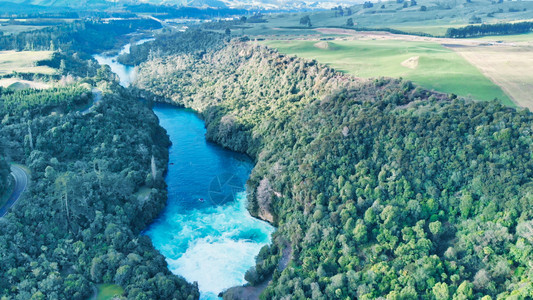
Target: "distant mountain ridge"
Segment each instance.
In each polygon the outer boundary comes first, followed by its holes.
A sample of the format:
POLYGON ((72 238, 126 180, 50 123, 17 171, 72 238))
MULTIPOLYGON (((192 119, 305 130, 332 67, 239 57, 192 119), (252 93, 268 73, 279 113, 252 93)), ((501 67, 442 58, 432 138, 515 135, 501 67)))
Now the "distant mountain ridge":
MULTIPOLYGON (((12 7, 18 8, 18 10, 30 9, 34 9, 36 13, 43 9, 55 7, 74 8, 80 8, 89 7, 93 8, 97 7, 101 8, 110 7, 113 5, 113 1, 101 0, 82 0, 78 1, 64 0, 0 0, 0 7, 14 8, 12 7)), ((120 0, 117 1, 117 3, 121 1, 120 0)))
POLYGON ((0 0, 0 7, 3 2, 14 3, 20 5, 32 5, 44 7, 68 7, 72 8, 95 7, 110 7, 114 5, 133 4, 148 3, 153 4, 197 7, 204 8, 208 7, 215 8, 229 8, 248 9, 271 10, 289 10, 312 9, 328 9, 340 5, 353 5, 361 1, 337 0, 326 0, 322 1, 310 0, 298 0, 294 1, 286 0, 82 0, 78 1, 62 0, 0 0))
POLYGON ((361 1, 337 0, 314 1, 312 0, 298 0, 294 1, 288 0, 162 0, 164 1, 156 0, 142 0, 136 2, 142 2, 154 4, 162 4, 160 3, 175 5, 179 5, 201 7, 222 7, 246 9, 284 10, 307 9, 319 8, 328 9, 340 5, 353 5, 361 1))

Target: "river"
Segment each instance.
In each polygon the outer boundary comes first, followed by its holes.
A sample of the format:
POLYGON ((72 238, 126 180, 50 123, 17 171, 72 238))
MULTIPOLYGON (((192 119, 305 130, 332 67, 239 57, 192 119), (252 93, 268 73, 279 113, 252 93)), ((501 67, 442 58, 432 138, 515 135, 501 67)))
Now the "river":
MULTIPOLYGON (((122 54, 129 53, 131 45, 129 43, 122 47, 122 48, 116 56, 106 56, 102 54, 92 55, 97 60, 99 64, 104 65, 109 65, 112 71, 117 74, 120 80, 120 84, 125 87, 129 86, 134 80, 136 75, 136 71, 134 67, 121 64, 117 62, 117 57, 122 54)), ((137 46, 154 39, 143 39, 136 42, 137 46)))
MULTIPOLYGON (((218 294, 228 288, 246 283, 243 276, 249 268, 255 265, 255 257, 263 246, 271 243, 271 234, 275 231, 271 225, 252 217, 246 209, 245 183, 253 167, 251 160, 244 155, 227 150, 205 140, 205 124, 193 111, 159 103, 153 108, 160 121, 160 125, 166 129, 172 142, 169 152, 170 158, 167 175, 165 179, 168 186, 168 200, 165 211, 144 231, 152 240, 155 247, 165 256, 171 271, 175 274, 182 276, 190 282, 197 281, 202 299, 218 299, 218 294)), ((111 69, 119 76, 121 85, 128 87, 135 79, 135 69, 119 64, 115 57, 95 56, 99 63, 110 65, 111 69)), ((121 53, 129 51, 129 45, 125 45, 121 53)))

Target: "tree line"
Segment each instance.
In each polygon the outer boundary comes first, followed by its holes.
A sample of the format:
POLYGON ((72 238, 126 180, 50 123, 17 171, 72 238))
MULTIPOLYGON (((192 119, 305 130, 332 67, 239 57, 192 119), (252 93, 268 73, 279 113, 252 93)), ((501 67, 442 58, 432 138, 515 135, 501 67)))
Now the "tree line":
POLYGON ((519 34, 531 32, 533 28, 533 22, 519 22, 517 23, 503 23, 493 24, 471 25, 459 28, 449 28, 446 32, 445 37, 450 38, 461 38, 476 37, 494 35, 502 35, 519 34))

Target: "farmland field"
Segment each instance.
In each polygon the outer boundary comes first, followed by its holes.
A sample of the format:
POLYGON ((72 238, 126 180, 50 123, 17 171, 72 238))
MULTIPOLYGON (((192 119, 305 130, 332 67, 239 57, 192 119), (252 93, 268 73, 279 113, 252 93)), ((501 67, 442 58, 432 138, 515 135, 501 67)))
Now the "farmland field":
POLYGON ((412 1, 395 1, 374 3, 370 6, 360 4, 340 10, 276 14, 264 16, 264 23, 247 23, 231 28, 233 35, 247 35, 263 44, 277 49, 283 53, 316 60, 329 65, 340 71, 364 78, 380 77, 400 77, 408 79, 425 88, 479 100, 492 100, 496 98, 506 105, 533 108, 528 92, 533 88, 533 71, 531 53, 533 49, 533 33, 504 36, 497 36, 467 39, 453 39, 443 38, 448 28, 456 28, 474 24, 488 24, 529 21, 533 20, 533 1, 498 2, 490 0, 460 2, 445 0, 418 0, 416 5, 412 6, 412 1), (367 30, 388 28, 409 33, 424 33, 435 37, 395 34, 367 30), (310 24, 300 24, 302 17, 309 17, 310 24), (347 22, 350 17, 354 27, 348 27, 347 22))
POLYGON ((56 70, 52 68, 45 66, 36 66, 36 62, 43 60, 50 59, 53 52, 51 51, 23 51, 19 52, 15 51, 0 51, 0 75, 9 74, 13 72, 26 73, 52 74, 56 72, 56 70))
POLYGON ((454 51, 434 42, 390 40, 355 40, 339 41, 266 41, 260 43, 277 49, 282 53, 316 60, 329 65, 338 70, 358 77, 367 78, 384 76, 389 77, 400 77, 411 80, 415 83, 423 87, 441 92, 454 94, 479 100, 492 100, 497 97, 504 105, 514 106, 514 104, 502 89, 485 76, 475 67, 454 51))
POLYGON ((526 107, 533 111, 533 100, 530 93, 533 89, 533 49, 529 47, 504 46, 498 47, 462 47, 455 50, 472 64, 476 66, 489 78, 504 89, 513 99, 519 106, 526 107))

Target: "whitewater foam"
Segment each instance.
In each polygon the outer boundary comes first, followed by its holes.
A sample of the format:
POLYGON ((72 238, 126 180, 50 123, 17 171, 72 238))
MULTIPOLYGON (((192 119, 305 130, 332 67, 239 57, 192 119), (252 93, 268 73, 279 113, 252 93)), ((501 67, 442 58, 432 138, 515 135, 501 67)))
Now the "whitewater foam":
POLYGON ((188 213, 180 213, 172 215, 166 214, 145 233, 152 238, 155 247, 166 257, 171 271, 182 276, 190 282, 196 281, 202 294, 202 299, 216 299, 217 294, 230 287, 245 284, 244 275, 249 268, 255 265, 255 257, 263 246, 271 242, 270 236, 274 230, 269 224, 253 218, 246 209, 246 196, 244 192, 237 194, 236 201, 224 206, 193 210, 188 213))

